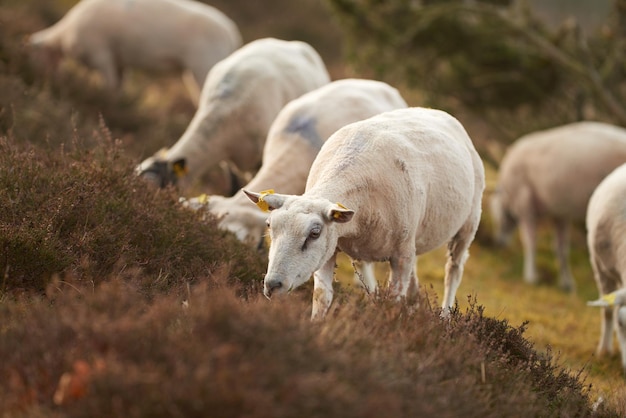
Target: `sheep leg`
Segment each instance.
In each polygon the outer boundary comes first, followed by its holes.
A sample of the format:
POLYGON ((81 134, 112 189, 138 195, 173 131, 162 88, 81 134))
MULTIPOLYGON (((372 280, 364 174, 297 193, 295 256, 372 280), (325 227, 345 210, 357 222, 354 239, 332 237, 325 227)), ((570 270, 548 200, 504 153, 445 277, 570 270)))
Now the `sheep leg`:
POLYGON ((468 250, 477 230, 479 221, 479 214, 470 219, 452 239, 448 244, 448 250, 444 281, 444 294, 442 304, 442 313, 444 316, 448 314, 450 309, 454 306, 456 293, 461 283, 465 264, 469 256, 468 250))
POLYGON ((560 277, 560 287, 567 292, 575 292, 576 286, 570 270, 569 261, 569 244, 570 240, 569 233, 569 226, 568 222, 562 220, 560 221, 556 221, 556 251, 559 265, 560 277))
POLYGON ((393 295, 398 299, 406 297, 412 282, 414 282, 415 287, 417 287, 417 277, 415 273, 415 268, 416 258, 414 251, 411 253, 406 254, 408 255, 394 257, 390 259, 390 264, 391 268, 389 282, 389 287, 393 295))
POLYGON ((626 306, 620 306, 615 308, 614 313, 616 314, 615 316, 618 341, 621 353, 621 357, 623 373, 626 373, 626 306))
POLYGON ((119 89, 121 86, 121 71, 115 64, 111 53, 105 48, 100 48, 90 57, 88 66, 99 71, 104 80, 105 86, 111 89, 119 89))
POLYGON ((374 272, 374 263, 370 262, 354 261, 355 273, 355 281, 364 287, 368 293, 372 294, 376 292, 378 285, 374 272))
POLYGON ((524 256, 524 279, 526 283, 533 284, 537 283, 536 263, 535 259, 536 255, 536 225, 534 216, 530 215, 520 219, 520 237, 522 241, 524 256))
POLYGON ((336 260, 336 253, 318 270, 314 274, 314 287, 311 320, 319 320, 323 319, 327 312, 333 299, 333 277, 336 260))
MULTIPOLYGON (((614 315, 614 307, 603 307, 601 310, 601 333, 597 351, 598 356, 601 356, 613 353, 613 337, 614 315)), ((590 248, 591 254, 591 264, 595 279, 600 292, 600 296, 606 295, 616 290, 615 282, 607 274, 602 271, 595 258, 593 248, 590 248)))

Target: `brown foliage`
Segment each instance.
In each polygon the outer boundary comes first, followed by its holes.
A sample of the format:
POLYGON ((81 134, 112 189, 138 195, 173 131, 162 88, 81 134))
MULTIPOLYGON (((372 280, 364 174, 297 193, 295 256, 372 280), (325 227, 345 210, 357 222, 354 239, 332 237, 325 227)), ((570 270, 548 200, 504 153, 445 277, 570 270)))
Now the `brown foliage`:
POLYGON ((578 379, 556 366, 551 358, 537 354, 522 336, 523 328, 514 329, 505 322, 484 317, 478 306, 443 319, 426 304, 418 309, 383 298, 368 300, 347 295, 324 323, 309 322, 309 304, 302 298, 269 302, 259 296, 243 301, 223 276, 215 275, 212 280, 193 288, 184 306, 180 296, 158 296, 150 302, 122 281, 113 280, 94 289, 77 287, 82 296, 77 299, 75 291, 58 294, 53 305, 41 299, 0 305, 3 322, 0 345, 0 403, 11 416, 26 416, 37 411, 42 416, 89 417, 93 416, 160 417, 182 416, 267 417, 326 416, 330 417, 429 416, 497 417, 516 416, 612 416, 604 410, 592 414, 585 389, 578 379))

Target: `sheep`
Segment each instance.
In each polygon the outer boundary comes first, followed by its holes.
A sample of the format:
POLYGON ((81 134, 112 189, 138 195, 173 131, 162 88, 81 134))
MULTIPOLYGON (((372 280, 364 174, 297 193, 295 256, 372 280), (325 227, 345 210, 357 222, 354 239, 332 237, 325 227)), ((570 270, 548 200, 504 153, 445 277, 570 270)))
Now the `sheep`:
POLYGON ((542 219, 551 219, 556 229, 556 250, 560 273, 559 287, 569 292, 575 292, 575 283, 569 268, 569 236, 570 222, 584 222, 588 200, 599 182, 616 167, 626 161, 626 130, 606 123, 584 121, 529 134, 518 139, 506 152, 499 170, 497 186, 491 198, 491 212, 494 222, 495 240, 502 245, 508 243, 515 227, 519 225, 524 254, 524 281, 530 284, 536 284, 538 280, 535 258, 537 222, 542 219))
MULTIPOLYGON (((323 144, 330 135, 343 126, 389 110, 408 107, 406 103, 397 90, 384 82, 360 79, 344 79, 329 83, 290 102, 281 110, 270 128, 263 153, 263 164, 257 174, 245 187, 251 190, 262 190, 273 187, 282 193, 299 194, 304 192, 308 172, 312 163, 323 144)), ((231 197, 203 195, 189 199, 181 198, 183 205, 195 210, 207 210, 219 219, 219 227, 235 234, 240 241, 262 248, 264 244, 265 223, 266 215, 248 204, 248 197, 241 190, 231 197)), ((369 292, 374 292, 377 286, 372 267, 367 264, 359 267, 358 283, 363 284, 369 292)))
MULTIPOLYGON (((300 194, 304 192, 307 176, 312 163, 324 142, 338 129, 350 123, 365 119, 388 110, 407 107, 406 103, 397 90, 389 85, 379 81, 360 79, 345 79, 332 82, 291 101, 281 110, 270 128, 263 152, 262 165, 257 174, 245 187, 250 190, 261 190, 273 188, 281 193, 292 194, 300 194)), ((248 197, 240 189, 233 197, 203 196, 183 200, 184 205, 196 210, 201 209, 207 210, 218 218, 220 227, 234 233, 243 243, 256 244, 263 240, 266 215, 249 205, 248 197)))
POLYGON ((320 56, 309 44, 299 41, 285 41, 272 38, 263 38, 247 44, 214 66, 208 75, 202 90, 199 108, 182 136, 169 150, 159 152, 141 163, 137 169, 139 174, 161 186, 179 183, 184 178, 187 186, 205 172, 225 159, 244 172, 254 172, 259 168, 266 136, 272 122, 279 112, 289 101, 330 82, 330 77, 320 56))
POLYGON ((100 73, 106 86, 115 89, 120 88, 123 72, 127 68, 136 68, 153 72, 182 72, 184 82, 197 103, 199 92, 208 72, 216 63, 225 58, 242 45, 242 37, 236 24, 218 9, 199 2, 188 0, 82 0, 54 25, 31 35, 28 42, 35 55, 45 56, 47 65, 55 67, 61 57, 69 57, 100 73))
POLYGON ((449 251, 445 272, 445 290, 442 304, 444 316, 453 305, 468 253, 480 221, 482 195, 485 183, 483 164, 467 133, 459 121, 444 111, 422 108, 409 108, 389 111, 341 128, 326 141, 311 167, 304 194, 291 195, 243 190, 247 196, 262 209, 270 211, 267 222, 271 240, 267 273, 264 280, 264 293, 266 297, 287 292, 301 285, 315 275, 311 319, 322 319, 326 314, 334 297, 332 283, 337 251, 342 251, 353 259, 368 262, 389 260, 391 268, 389 282, 390 292, 400 299, 417 293, 416 256, 432 250, 447 242, 449 251))
POLYGON ((599 300, 588 304, 603 307, 603 312, 601 318, 601 336, 597 350, 598 356, 613 352, 613 336, 614 314, 616 314, 618 339, 622 357, 622 365, 626 373, 626 216, 626 198, 626 163, 616 169, 603 180, 594 191, 589 201, 586 217, 587 239, 593 273, 600 296, 599 300))

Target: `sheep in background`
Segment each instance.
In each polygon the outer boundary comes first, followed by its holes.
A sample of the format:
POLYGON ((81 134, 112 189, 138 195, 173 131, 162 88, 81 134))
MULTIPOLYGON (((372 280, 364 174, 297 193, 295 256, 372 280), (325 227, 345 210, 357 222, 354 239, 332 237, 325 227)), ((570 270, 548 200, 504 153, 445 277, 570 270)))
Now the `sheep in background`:
POLYGON ((31 35, 29 43, 35 54, 43 56, 48 66, 56 67, 61 57, 70 57, 101 74, 107 87, 116 88, 120 87, 124 69, 136 68, 154 72, 182 72, 186 85, 196 102, 207 74, 216 63, 225 58, 242 45, 242 39, 236 24, 219 10, 199 2, 188 0, 83 0, 76 5, 58 22, 52 26, 31 35))
MULTIPOLYGON (((263 152, 263 163, 257 174, 244 188, 251 190, 273 189, 280 193, 289 194, 300 194, 304 192, 309 169, 324 142, 336 131, 347 124, 361 120, 389 110, 408 107, 396 89, 383 82, 360 79, 344 79, 327 84, 288 103, 280 112, 271 126, 263 152)), ((214 196, 204 196, 184 200, 184 205, 196 210, 205 208, 219 219, 221 228, 231 231, 242 241, 254 245, 260 242, 265 231, 265 222, 267 215, 250 205, 247 197, 241 190, 232 197, 214 196)))
POLYGON ((599 293, 601 297, 598 301, 589 303, 590 305, 603 307, 601 322, 601 336, 597 350, 598 356, 613 352, 613 330, 615 313, 617 335, 622 357, 622 364, 626 372, 626 163, 617 168, 602 181, 593 193, 590 199, 586 216, 587 238, 591 263, 599 293))
MULTIPOLYGON (((344 79, 327 84, 292 101, 283 108, 271 126, 263 152, 263 164, 257 174, 245 187, 250 190, 262 190, 272 188, 281 193, 292 194, 300 194, 304 192, 307 176, 312 163, 326 139, 343 126, 389 110, 407 107, 407 104, 396 89, 383 82, 360 79, 344 79)), ((195 210, 206 210, 218 218, 220 228, 233 232, 239 240, 252 245, 260 246, 264 244, 263 236, 265 232, 267 215, 249 204, 247 196, 241 190, 232 197, 208 196, 204 195, 189 199, 181 198, 183 205, 195 210)), ((372 293, 376 288, 376 283, 371 265, 367 264, 360 268, 363 285, 372 293)))
POLYGON ((353 259, 367 262, 389 260, 391 267, 389 284, 393 293, 401 298, 417 291, 416 256, 432 250, 447 242, 449 250, 445 273, 444 314, 453 305, 457 289, 462 279, 463 267, 480 220, 482 194, 484 189, 484 171, 482 162, 463 126, 453 117, 442 111, 420 108, 411 108, 390 111, 343 127, 331 136, 322 147, 311 168, 304 194, 300 196, 245 191, 249 198, 260 207, 271 211, 268 220, 271 240, 268 269, 264 282, 264 292, 267 297, 292 290, 305 282, 314 274, 314 286, 312 318, 317 319, 325 315, 333 299, 333 275, 337 250, 343 251, 353 259))
POLYGON ((137 169, 138 173, 162 187, 176 183, 184 177, 188 184, 222 161, 228 160, 243 172, 254 172, 260 167, 264 143, 270 127, 278 113, 290 101, 331 81, 320 55, 309 45, 299 41, 286 41, 270 38, 264 38, 247 44, 219 63, 210 72, 203 87, 199 107, 190 124, 179 140, 168 150, 160 152, 142 162, 137 169))
POLYGON ((538 281, 536 267, 536 232, 538 220, 545 219, 553 220, 556 230, 556 250, 560 271, 560 286, 567 291, 575 291, 575 283, 569 268, 569 233, 570 223, 584 220, 589 199, 596 186, 616 167, 626 161, 626 130, 616 126, 598 122, 579 122, 529 134, 519 139, 507 150, 499 170, 497 187, 491 198, 491 213, 494 220, 496 240, 500 243, 507 243, 518 223, 524 252, 524 280, 532 285, 538 281))

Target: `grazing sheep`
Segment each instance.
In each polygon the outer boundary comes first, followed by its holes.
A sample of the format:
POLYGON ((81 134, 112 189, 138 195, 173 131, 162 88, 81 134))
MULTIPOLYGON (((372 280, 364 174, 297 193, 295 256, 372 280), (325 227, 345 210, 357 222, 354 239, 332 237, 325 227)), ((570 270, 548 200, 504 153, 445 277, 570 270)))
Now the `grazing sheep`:
POLYGON ((498 184, 491 200, 491 210, 494 221, 496 240, 505 244, 518 223, 524 251, 524 278, 527 283, 535 284, 538 280, 535 260, 537 221, 548 218, 554 222, 556 229, 557 246, 556 250, 560 269, 560 286, 567 291, 575 291, 575 285, 568 264, 570 222, 584 220, 588 201, 595 187, 616 167, 626 161, 626 130, 612 125, 596 122, 579 122, 523 136, 508 149, 500 167, 498 184))
POLYGON ((138 169, 139 173, 162 187, 175 183, 184 176, 189 183, 223 160, 229 161, 244 172, 256 171, 259 167, 266 137, 271 124, 279 112, 289 101, 330 82, 326 67, 317 52, 308 44, 298 41, 286 41, 270 38, 264 38, 247 44, 219 63, 210 71, 203 88, 199 107, 190 124, 179 140, 168 151, 162 151, 142 162, 138 169))
MULTIPOLYGON (((326 139, 343 126, 389 110, 408 107, 396 89, 383 82, 360 79, 344 79, 327 84, 288 103, 280 112, 270 128, 263 152, 263 164, 257 174, 244 188, 251 190, 261 190, 273 188, 278 192, 286 194, 300 194, 304 191, 309 170, 316 156, 326 139)), ((261 241, 265 230, 265 221, 267 216, 251 205, 246 195, 241 190, 232 197, 213 196, 193 198, 185 201, 185 205, 195 209, 206 209, 220 219, 220 227, 234 233, 241 241, 256 245, 261 241)))
POLYGON ((597 351, 600 356, 613 351, 613 336, 614 316, 617 312, 617 332, 624 370, 626 371, 626 200, 626 163, 617 168, 602 181, 592 194, 589 202, 586 219, 587 233, 587 239, 594 276, 601 297, 599 301, 591 302, 590 305, 603 306, 601 325, 601 336, 597 351))
POLYGON ((211 67, 241 46, 242 40, 236 24, 219 10, 199 2, 188 0, 82 0, 75 6, 56 24, 32 35, 28 41, 35 52, 40 51, 46 58, 47 64, 55 67, 61 57, 70 57, 90 68, 99 71, 108 87, 116 89, 120 86, 124 68, 137 68, 154 72, 182 72, 187 85, 197 103, 198 93, 211 67))
POLYGON ((482 162, 463 126, 453 117, 443 111, 421 108, 411 108, 390 111, 341 128, 326 141, 312 165, 304 194, 300 196, 244 191, 261 208, 271 211, 268 220, 271 240, 268 269, 264 282, 264 292, 267 297, 292 290, 305 282, 314 274, 314 286, 312 318, 317 319, 325 315, 333 299, 332 283, 337 250, 343 251, 353 259, 369 262, 389 260, 391 267, 389 287, 400 298, 417 291, 416 256, 432 250, 447 242, 449 250, 445 273, 444 314, 453 305, 456 292, 462 278, 463 268, 480 219, 482 194, 484 189, 484 171, 482 162))

